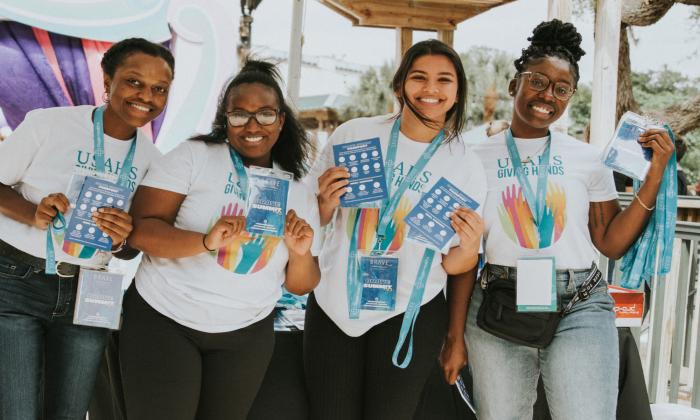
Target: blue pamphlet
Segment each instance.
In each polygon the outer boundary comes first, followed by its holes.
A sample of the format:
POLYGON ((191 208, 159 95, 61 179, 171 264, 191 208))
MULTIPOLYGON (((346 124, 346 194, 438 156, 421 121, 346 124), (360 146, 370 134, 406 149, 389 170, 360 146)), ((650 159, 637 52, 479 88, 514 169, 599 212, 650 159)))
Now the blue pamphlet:
POLYGON ((66 232, 65 240, 106 251, 110 251, 112 247, 112 239, 98 228, 92 219, 92 213, 103 207, 125 210, 131 191, 127 188, 110 181, 92 176, 86 176, 81 189, 75 201, 75 207, 71 213, 66 232))
POLYGON ((664 128, 656 122, 629 111, 622 116, 616 129, 615 134, 603 153, 603 163, 615 171, 636 179, 643 181, 649 169, 653 151, 649 148, 643 148, 639 142, 640 135, 650 128, 664 128))
POLYGON ((287 203, 290 181, 292 177, 291 173, 268 168, 253 167, 249 167, 248 192, 246 206, 246 231, 252 234, 256 234, 283 237, 287 208, 287 203))
POLYGON ((455 385, 461 397, 472 413, 476 414, 476 410, 475 410, 472 398, 461 375, 458 375, 455 385))
POLYGON ((388 198, 385 170, 379 137, 370 139, 341 144, 333 146, 334 161, 336 166, 346 167, 350 174, 349 183, 344 194, 340 198, 340 207, 364 207, 363 204, 372 203, 376 204, 388 198))
POLYGON ((408 213, 404 220, 410 228, 407 238, 421 243, 439 251, 443 250, 456 234, 451 225, 451 214, 459 207, 464 207, 476 210, 479 204, 453 184, 442 176, 428 192, 424 193, 417 205, 408 213))
POLYGON ((394 311, 395 306, 398 269, 398 258, 382 256, 364 256, 360 258, 360 268, 362 284, 361 309, 366 310, 394 311))

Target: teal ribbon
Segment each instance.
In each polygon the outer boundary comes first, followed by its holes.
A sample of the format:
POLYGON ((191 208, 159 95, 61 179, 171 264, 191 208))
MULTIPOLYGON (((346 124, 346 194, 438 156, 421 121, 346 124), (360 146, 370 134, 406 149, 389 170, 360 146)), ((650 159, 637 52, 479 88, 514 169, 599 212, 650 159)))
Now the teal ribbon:
MULTIPOLYGON (((670 272, 677 213, 677 169, 675 149, 665 169, 656 199, 656 207, 652 212, 647 224, 642 233, 622 259, 620 268, 622 273, 621 286, 630 289, 638 289, 644 280, 648 285, 655 274, 661 276, 666 275, 670 272), (660 259, 657 272, 655 273, 657 246, 660 259)), ((635 194, 640 190, 641 182, 635 179, 633 183, 633 189, 635 194)), ((675 136, 669 126, 664 125, 671 139, 675 144, 675 136)))

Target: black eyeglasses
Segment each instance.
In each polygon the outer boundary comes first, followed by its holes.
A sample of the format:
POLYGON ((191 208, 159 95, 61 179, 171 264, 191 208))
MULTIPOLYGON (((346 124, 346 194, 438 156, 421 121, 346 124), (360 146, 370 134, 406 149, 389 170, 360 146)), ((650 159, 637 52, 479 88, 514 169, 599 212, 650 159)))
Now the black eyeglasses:
MULTIPOLYGON (((538 92, 542 92, 548 88, 551 82, 549 78, 545 75, 537 72, 522 72, 515 75, 516 78, 520 76, 527 75, 528 77, 528 87, 538 92)), ((576 90, 576 89, 566 82, 559 81, 553 84, 553 96, 562 101, 568 101, 572 96, 576 90)))
POLYGON ((255 118, 258 124, 262 126, 266 126, 274 124, 277 120, 279 111, 274 109, 264 109, 256 112, 252 113, 241 110, 236 110, 226 113, 227 119, 229 124, 234 127, 240 127, 247 124, 251 117, 255 118))

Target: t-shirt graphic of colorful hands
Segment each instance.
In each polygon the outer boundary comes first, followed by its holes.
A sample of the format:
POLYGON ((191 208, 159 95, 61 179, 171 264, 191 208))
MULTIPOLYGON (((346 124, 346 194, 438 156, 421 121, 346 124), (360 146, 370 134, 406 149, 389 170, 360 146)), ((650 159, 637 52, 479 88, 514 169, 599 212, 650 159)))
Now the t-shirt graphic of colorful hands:
MULTIPOLYGON (((379 215, 379 209, 375 208, 364 208, 360 209, 352 209, 349 214, 346 230, 349 239, 353 231, 353 224, 356 219, 358 210, 360 213, 357 228, 357 243, 358 249, 368 251, 372 250, 375 244, 376 235, 379 215)), ((386 230, 385 239, 382 244, 380 250, 388 252, 396 252, 401 248, 408 227, 403 221, 405 217, 410 211, 412 207, 412 203, 407 198, 403 197, 396 209, 386 230)))
MULTIPOLYGON (((250 274, 255 273, 264 268, 272 257, 282 238, 259 235, 252 235, 245 232, 237 237, 232 243, 228 245, 210 253, 216 260, 219 265, 227 270, 237 274, 250 274)), ((237 203, 230 203, 222 207, 220 215, 213 219, 208 230, 213 226, 218 218, 224 216, 237 216, 243 214, 243 208, 237 203)))
POLYGON ((546 203, 543 216, 540 225, 536 227, 530 208, 525 200, 520 187, 514 184, 506 188, 501 194, 501 203, 498 208, 500 222, 503 229, 511 239, 522 247, 532 249, 540 249, 549 247, 558 241, 562 234, 566 224, 566 195, 563 187, 553 182, 549 182, 546 197, 546 203))

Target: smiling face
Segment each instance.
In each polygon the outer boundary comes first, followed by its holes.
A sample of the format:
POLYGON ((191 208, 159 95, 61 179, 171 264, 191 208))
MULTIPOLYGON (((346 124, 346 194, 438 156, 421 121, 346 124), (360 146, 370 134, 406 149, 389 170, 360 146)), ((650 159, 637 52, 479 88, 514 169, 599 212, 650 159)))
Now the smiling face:
POLYGON ((566 82, 572 86, 576 85, 570 62, 558 57, 545 57, 528 64, 524 71, 544 74, 550 81, 549 87, 540 92, 533 89, 528 85, 528 75, 523 75, 510 82, 509 91, 513 92, 514 100, 513 118, 511 126, 514 136, 522 138, 537 138, 546 136, 550 126, 563 114, 569 102, 558 99, 553 95, 554 83, 559 82, 566 82))
POLYGON ((168 93, 173 77, 173 73, 167 62, 161 58, 138 52, 130 55, 117 67, 112 77, 106 74, 104 76, 104 85, 108 98, 108 102, 105 114, 105 133, 116 138, 130 138, 137 127, 141 127, 156 118, 163 110, 167 101, 168 93))
MULTIPOLYGON (((423 55, 414 60, 408 73, 403 88, 404 99, 409 102, 424 116, 434 121, 444 122, 448 111, 455 105, 457 99, 458 85, 456 71, 451 61, 445 55, 423 55)), ((404 106, 404 112, 410 112, 407 106, 404 106)))
MULTIPOLYGON (((284 123, 284 113, 278 113, 278 117, 273 124, 262 126, 252 115, 245 124, 239 127, 234 127, 227 121, 227 136, 230 144, 242 157, 246 164, 268 167, 272 165, 272 148, 277 142, 284 123)), ((234 111, 242 111, 253 114, 260 111, 269 110, 279 111, 280 105, 276 93, 272 88, 260 83, 243 83, 231 89, 226 102, 226 113, 229 114, 234 111)))

